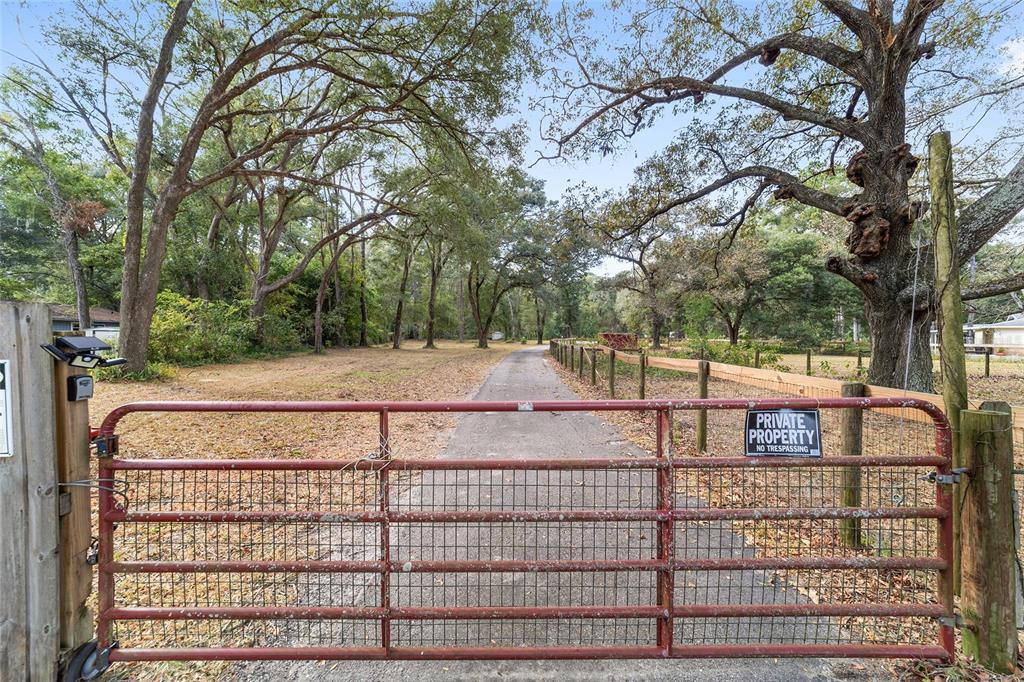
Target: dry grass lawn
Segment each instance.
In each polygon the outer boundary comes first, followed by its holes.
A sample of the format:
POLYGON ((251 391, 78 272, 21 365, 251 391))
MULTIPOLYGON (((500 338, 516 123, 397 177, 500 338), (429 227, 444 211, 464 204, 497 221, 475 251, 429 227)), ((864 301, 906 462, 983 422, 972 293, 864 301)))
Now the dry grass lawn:
MULTIPOLYGON (((990 377, 984 377, 984 357, 979 355, 967 355, 967 366, 970 398, 980 400, 1003 400, 1015 405, 1024 402, 1024 358, 1013 356, 992 356, 990 363, 990 377)), ((812 371, 814 375, 842 380, 857 380, 856 356, 812 355, 812 371)), ((782 368, 794 373, 803 374, 806 370, 806 356, 802 354, 787 354, 782 356, 780 364, 782 368)), ((941 391, 940 377, 936 371, 936 391, 941 391)), ((865 371, 870 360, 866 356, 862 359, 865 371)), ((936 356, 933 361, 937 371, 938 361, 936 356)))
MULTIPOLYGON (((422 350, 417 344, 398 351, 381 348, 332 350, 321 356, 305 354, 274 360, 184 369, 171 381, 156 383, 101 383, 91 404, 94 424, 117 405, 140 400, 460 400, 470 398, 498 361, 521 345, 500 343, 487 350, 444 341, 437 350, 422 350)), ((306 458, 357 459, 378 449, 378 414, 244 414, 148 413, 128 415, 118 427, 122 458, 306 458)), ((158 475, 125 473, 129 507, 136 510, 177 509, 296 508, 358 508, 372 487, 358 485, 359 475, 342 472, 321 479, 289 473, 202 478, 200 474, 158 475), (246 493, 259 499, 246 501, 246 493)), ((116 560, 179 560, 210 554, 210 558, 233 559, 268 551, 267 559, 329 559, 316 553, 331 542, 315 535, 322 529, 306 524, 195 524, 186 531, 173 524, 123 524, 115 533, 116 560)), ((142 574, 118 577, 117 603, 129 605, 241 605, 279 599, 296 604, 302 590, 292 575, 283 583, 273 575, 250 574, 231 582, 181 574, 167 581, 142 574)), ((392 457, 433 458, 444 448, 458 415, 445 414, 398 414, 391 416, 392 457)), ((211 643, 193 640, 207 631, 202 623, 185 622, 181 625, 120 621, 115 632, 129 646, 247 645, 238 634, 213 635, 211 643)), ((110 673, 111 680, 206 680, 220 678, 232 668, 227 663, 118 664, 110 673)))
MULTIPOLYGON (((378 348, 330 350, 322 355, 304 354, 278 359, 180 369, 173 381, 144 383, 100 383, 90 405, 93 425, 98 425, 104 415, 120 404, 143 400, 330 400, 353 401, 400 400, 458 400, 470 398, 498 360, 521 345, 498 343, 483 351, 472 344, 442 341, 437 350, 425 350, 412 340, 401 350, 378 348)), ((233 414, 229 415, 148 413, 128 415, 119 426, 122 455, 150 457, 265 457, 269 456, 345 458, 362 456, 377 446, 377 415, 303 414, 233 414)), ((391 419, 391 434, 400 456, 431 457, 443 447, 456 416, 440 415, 394 415, 391 419)))

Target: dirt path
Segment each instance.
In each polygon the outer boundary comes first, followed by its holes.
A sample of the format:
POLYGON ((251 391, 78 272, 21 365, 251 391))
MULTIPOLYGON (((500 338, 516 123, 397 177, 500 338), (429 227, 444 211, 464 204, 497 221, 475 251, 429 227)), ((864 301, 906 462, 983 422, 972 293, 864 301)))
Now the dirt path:
MULTIPOLYGON (((236 668, 230 677, 249 680, 563 680, 833 680, 832 663, 818 659, 796 660, 715 660, 535 661, 255 663, 236 668)), ((651 557, 654 546, 653 522, 623 522, 614 529, 598 524, 537 524, 528 529, 507 524, 449 524, 442 528, 411 525, 395 530, 392 552, 398 560, 479 559, 598 559, 651 557)), ((652 506, 650 472, 586 472, 591 481, 557 479, 547 472, 461 472, 457 480, 442 472, 428 472, 397 501, 399 508, 514 508, 652 506)), ((630 572, 588 574, 512 573, 467 575, 401 574, 393 576, 392 604, 398 606, 533 605, 570 604, 654 604, 654 575, 630 572)), ((591 414, 575 413, 478 414, 463 417, 442 456, 448 458, 630 456, 642 454, 613 428, 591 414)), ((495 621, 450 622, 398 621, 391 630, 394 646, 438 646, 454 642, 460 645, 589 644, 651 644, 652 621, 555 620, 510 625, 495 621)), ((539 349, 513 353, 499 363, 476 396, 480 400, 572 399, 577 396, 558 378, 539 349)), ((801 597, 758 572, 736 571, 678 576, 675 596, 677 603, 801 601, 801 597)), ((798 633, 789 625, 768 618, 757 620, 696 619, 676 624, 676 641, 791 641, 806 637, 835 637, 835 627, 826 622, 803 623, 798 633)), ((710 527, 687 529, 676 538, 684 556, 741 556, 750 552, 738 536, 710 527)), ((346 603, 371 604, 378 595, 355 592, 342 596, 346 603)), ((581 472, 556 472, 579 480, 581 472)), ((677 500, 677 504, 699 505, 697 500, 677 500)), ((373 546, 361 538, 349 545, 373 546)))

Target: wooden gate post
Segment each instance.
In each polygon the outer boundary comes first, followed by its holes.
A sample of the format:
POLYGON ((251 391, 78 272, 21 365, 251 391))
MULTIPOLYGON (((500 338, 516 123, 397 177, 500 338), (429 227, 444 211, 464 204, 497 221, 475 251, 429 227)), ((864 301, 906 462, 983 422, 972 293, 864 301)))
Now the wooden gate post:
POLYGON ((986 378, 990 377, 990 364, 992 349, 988 348, 990 349, 985 349, 984 358, 984 375, 986 378))
POLYGON ((45 304, 0 302, 0 362, 4 376, 0 400, 0 574, 3 586, 0 607, 0 679, 13 681, 34 680, 49 682, 57 677, 60 633, 59 622, 57 448, 54 412, 52 358, 39 347, 51 341, 50 312, 45 304))
MULTIPOLYGON (((845 408, 841 411, 840 456, 860 456, 862 452, 863 420, 864 409, 845 408)), ((841 503, 846 507, 861 507, 861 469, 857 467, 843 467, 842 474, 841 503)), ((840 535, 845 547, 860 547, 862 538, 860 518, 840 519, 840 535)), ((843 383, 840 394, 844 397, 864 397, 865 386, 861 383, 843 383)))
POLYGON ((755 349, 754 362, 754 368, 760 368, 761 364, 761 353, 760 349, 755 349))
MULTIPOLYGON (((697 448, 698 452, 703 453, 707 450, 707 409, 699 409, 697 415, 696 434, 697 448)), ((698 362, 698 398, 708 398, 708 384, 710 365, 708 361, 702 360, 698 362)))
POLYGON ((598 349, 592 348, 590 351, 590 382, 591 386, 596 385, 597 359, 598 349))
POLYGON ((1010 674, 1016 671, 1017 637, 1015 618, 1015 551, 1012 494, 1013 486, 1012 421, 1007 404, 985 403, 987 407, 999 407, 1006 410, 965 410, 960 413, 960 451, 969 474, 969 481, 963 486, 964 494, 960 519, 962 525, 961 572, 961 610, 965 621, 963 629, 963 652, 988 669, 1001 674, 1010 674))
MULTIPOLYGON (((91 516, 90 489, 81 484, 62 487, 59 501, 60 573, 60 644, 62 652, 70 652, 94 638, 93 613, 87 608, 87 601, 92 589, 93 571, 87 560, 91 545, 91 516)), ((66 363, 54 359, 54 390, 58 461, 57 466, 60 483, 86 481, 90 479, 89 440, 90 433, 88 400, 68 401, 68 379, 73 376, 87 375, 86 369, 72 367, 66 363)))
MULTIPOLYGON (((952 458, 954 467, 964 467, 960 450, 960 413, 968 407, 968 392, 963 327, 963 303, 960 288, 960 273, 957 254, 958 244, 953 174, 951 137, 949 131, 939 131, 929 137, 928 177, 931 191, 930 217, 933 229, 934 281, 936 322, 939 332, 939 355, 941 370, 943 400, 952 435, 952 458)), ((957 485, 954 491, 953 516, 954 535, 953 572, 954 592, 961 594, 960 569, 962 523, 959 516, 964 485, 957 485)))
POLYGON ((615 376, 616 354, 615 349, 609 349, 609 377, 608 381, 609 385, 609 397, 613 399, 615 398, 615 376))
POLYGON ((578 371, 578 378, 582 383, 583 377, 583 368, 584 362, 585 348, 581 345, 579 348, 578 371))
POLYGON ((812 351, 808 350, 806 354, 806 373, 809 377, 812 373, 812 351))
POLYGON ((641 350, 639 360, 639 399, 645 399, 646 389, 646 376, 647 358, 646 354, 641 350))

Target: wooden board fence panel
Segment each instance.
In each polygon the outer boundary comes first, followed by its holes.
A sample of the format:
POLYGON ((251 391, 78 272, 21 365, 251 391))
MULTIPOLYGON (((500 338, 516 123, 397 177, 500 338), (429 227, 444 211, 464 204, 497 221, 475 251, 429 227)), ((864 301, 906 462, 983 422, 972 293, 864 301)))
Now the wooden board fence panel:
POLYGON ((52 359, 39 346, 49 342, 51 334, 49 309, 43 304, 0 302, 0 359, 9 361, 10 375, 7 382, 12 399, 13 455, 0 459, 0 570, 4 594, 0 602, 0 678, 8 681, 56 679, 59 644, 58 580, 58 502, 52 359))

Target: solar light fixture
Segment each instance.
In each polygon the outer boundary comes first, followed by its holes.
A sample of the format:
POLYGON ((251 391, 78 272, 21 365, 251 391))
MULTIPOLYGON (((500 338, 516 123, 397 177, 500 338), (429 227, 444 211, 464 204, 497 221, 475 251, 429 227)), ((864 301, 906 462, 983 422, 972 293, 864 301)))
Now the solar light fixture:
POLYGON ((111 350, 111 346, 94 336, 61 336, 56 338, 54 344, 45 344, 41 347, 55 358, 68 364, 73 367, 92 369, 96 367, 111 367, 125 364, 127 360, 123 358, 115 358, 105 359, 101 357, 100 353, 111 350))

